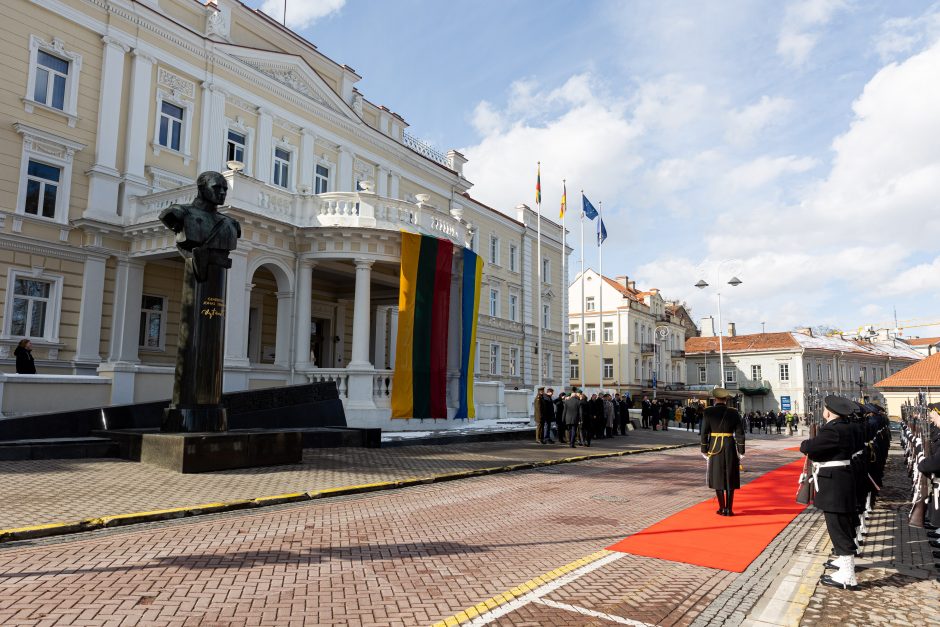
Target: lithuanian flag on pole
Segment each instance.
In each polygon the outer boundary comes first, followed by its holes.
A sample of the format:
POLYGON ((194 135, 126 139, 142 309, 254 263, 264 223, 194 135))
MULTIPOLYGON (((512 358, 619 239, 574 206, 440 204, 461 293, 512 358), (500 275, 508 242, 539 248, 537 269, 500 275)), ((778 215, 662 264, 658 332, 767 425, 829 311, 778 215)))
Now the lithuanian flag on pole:
MULTIPOLYGON (((399 311, 396 358, 391 401, 393 418, 447 418, 446 377, 452 277, 454 262, 454 246, 452 242, 425 235, 402 232, 399 311)), ((473 366, 483 261, 470 249, 460 249, 463 272, 462 288, 460 292, 461 307, 460 404, 456 417, 474 417, 473 402, 473 366)))

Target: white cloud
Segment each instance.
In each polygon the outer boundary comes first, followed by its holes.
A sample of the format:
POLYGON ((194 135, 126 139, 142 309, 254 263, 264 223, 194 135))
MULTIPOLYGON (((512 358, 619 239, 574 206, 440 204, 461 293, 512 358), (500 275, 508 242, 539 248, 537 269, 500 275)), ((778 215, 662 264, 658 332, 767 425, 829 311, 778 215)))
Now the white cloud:
POLYGON ((792 65, 798 67, 804 65, 808 59, 820 36, 819 27, 825 26, 832 18, 835 13, 846 6, 846 2, 842 0, 800 0, 790 4, 787 8, 781 30, 778 37, 777 52, 792 65))
POLYGON ((781 125, 788 114, 792 111, 794 103, 791 99, 780 97, 772 97, 764 95, 759 102, 731 112, 728 117, 728 128, 726 132, 726 137, 729 142, 736 144, 747 144, 757 138, 762 131, 769 127, 781 125))
POLYGON ((725 176, 725 180, 731 188, 741 190, 761 188, 787 174, 807 172, 818 163, 814 158, 791 156, 775 157, 763 156, 734 168, 725 176))
POLYGON ((918 49, 931 44, 940 38, 940 4, 932 4, 921 16, 897 18, 886 21, 883 25, 881 31, 875 40, 875 47, 883 61, 893 60, 904 55, 908 55, 918 49))
POLYGON ((888 281, 885 286, 884 293, 888 295, 922 293, 936 293, 940 288, 940 257, 936 257, 932 262, 916 265, 905 270, 896 277, 888 281))
MULTIPOLYGON (((306 28, 320 19, 340 11, 345 4, 347 0, 287 0, 286 7, 286 22, 289 27, 297 29, 306 28)), ((285 9, 285 0, 264 0, 260 10, 277 19, 283 18, 285 9)))

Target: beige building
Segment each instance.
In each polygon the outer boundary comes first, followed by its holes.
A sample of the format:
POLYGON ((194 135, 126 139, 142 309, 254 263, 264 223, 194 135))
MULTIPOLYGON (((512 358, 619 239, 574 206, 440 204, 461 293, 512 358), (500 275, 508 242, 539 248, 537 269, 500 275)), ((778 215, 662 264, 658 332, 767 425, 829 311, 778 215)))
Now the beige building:
POLYGON ((571 342, 569 346, 570 369, 568 382, 572 386, 628 393, 632 396, 653 392, 654 381, 658 391, 684 389, 686 381, 685 350, 686 338, 695 334, 695 327, 684 308, 675 302, 666 301, 656 288, 641 292, 626 275, 610 279, 590 269, 585 271, 582 283, 580 272, 569 287, 569 329, 571 342))
POLYGON ((892 418, 901 418, 901 405, 917 402, 918 393, 923 392, 927 403, 940 402, 940 354, 935 352, 928 357, 892 374, 877 382, 875 386, 884 397, 885 407, 892 418))
MULTIPOLYGON (((182 268, 172 235, 157 219, 162 208, 194 198, 194 179, 201 170, 222 170, 230 188, 225 210, 242 223, 243 234, 229 271, 224 380, 227 391, 323 380, 336 381, 352 424, 389 426, 389 390, 393 382, 400 256, 400 230, 431 234, 477 250, 485 262, 478 337, 476 395, 478 417, 525 413, 535 373, 537 325, 544 326, 542 351, 548 373, 556 377, 562 368, 565 298, 550 287, 561 278, 562 250, 558 226, 543 219, 542 259, 536 259, 536 214, 525 207, 496 211, 469 196, 472 183, 462 176, 466 157, 453 150, 443 153, 414 139, 403 117, 369 100, 355 87, 361 76, 266 16, 234 0, 201 3, 191 0, 18 0, 5 6, 0 130, 5 173, 0 183, 0 368, 13 372, 12 349, 22 337, 31 337, 40 374, 30 385, 92 386, 114 404, 170 397, 179 323, 182 268), (550 273, 538 286, 539 264, 550 273), (547 309, 536 311, 540 291, 547 309)), ((11 402, 23 380, 0 374, 1 411, 15 415, 38 407, 11 402)), ((451 350, 451 380, 456 381, 456 353, 451 350)))

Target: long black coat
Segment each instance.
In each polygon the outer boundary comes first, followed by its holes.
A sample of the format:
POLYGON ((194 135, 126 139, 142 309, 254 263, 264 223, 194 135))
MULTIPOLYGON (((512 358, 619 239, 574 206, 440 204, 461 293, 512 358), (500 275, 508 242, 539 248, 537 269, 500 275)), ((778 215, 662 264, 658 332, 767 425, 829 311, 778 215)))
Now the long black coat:
MULTIPOLYGON (((818 479, 819 484, 814 503, 815 507, 826 512, 841 513, 855 513, 857 505, 856 498, 856 483, 855 474, 851 466, 819 468, 818 479)), ((854 450, 856 436, 855 427, 844 418, 839 418, 828 422, 820 427, 815 438, 806 440, 801 443, 800 450, 814 462, 822 462, 842 460, 849 460, 854 450)))
POLYGON ((743 421, 739 413, 733 408, 721 404, 705 409, 701 432, 701 451, 708 456, 708 487, 718 490, 735 489, 740 488, 740 455, 745 455, 745 439, 743 421), (712 436, 713 433, 733 433, 733 438, 712 436))
MULTIPOLYGON (((940 476, 940 439, 935 438, 931 440, 931 456, 918 463, 918 470, 922 473, 928 475, 940 476)), ((934 503, 931 492, 931 497, 928 502, 927 516, 930 523, 936 526, 940 526, 940 509, 934 507, 934 503)), ((931 483, 931 489, 933 488, 931 483)))
POLYGON ((22 347, 18 346, 14 351, 14 355, 16 359, 16 373, 21 374, 35 374, 37 373, 34 361, 30 351, 22 347))

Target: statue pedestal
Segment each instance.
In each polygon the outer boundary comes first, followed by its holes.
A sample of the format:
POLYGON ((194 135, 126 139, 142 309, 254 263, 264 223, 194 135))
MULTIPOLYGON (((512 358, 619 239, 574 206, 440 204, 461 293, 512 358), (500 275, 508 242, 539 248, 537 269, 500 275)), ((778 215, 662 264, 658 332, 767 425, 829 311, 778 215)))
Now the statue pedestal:
POLYGON ((142 463, 153 465, 184 473, 195 473, 275 465, 298 464, 302 461, 303 434, 301 430, 247 430, 222 433, 144 433, 140 442, 140 459, 142 463))

